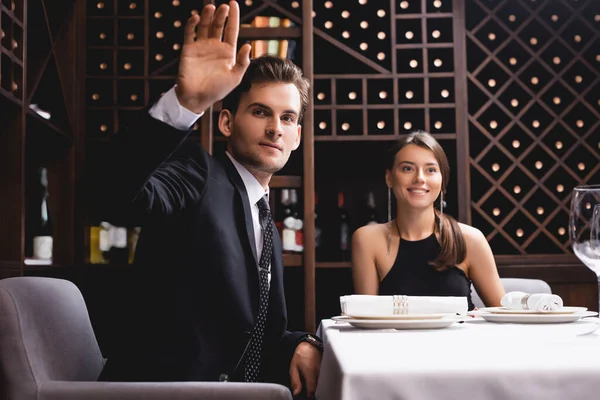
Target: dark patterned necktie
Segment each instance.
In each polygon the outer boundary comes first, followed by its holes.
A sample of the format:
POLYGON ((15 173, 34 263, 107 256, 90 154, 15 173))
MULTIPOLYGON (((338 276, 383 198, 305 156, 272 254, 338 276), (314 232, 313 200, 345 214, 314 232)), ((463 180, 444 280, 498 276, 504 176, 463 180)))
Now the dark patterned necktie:
POLYGON ((267 316, 269 289, 268 273, 273 251, 273 227, 271 214, 266 199, 266 195, 257 202, 259 210, 259 218, 261 229, 263 236, 263 247, 259 263, 260 298, 258 315, 250 341, 245 366, 245 382, 257 382, 260 372, 260 364, 262 349, 262 345, 267 316))

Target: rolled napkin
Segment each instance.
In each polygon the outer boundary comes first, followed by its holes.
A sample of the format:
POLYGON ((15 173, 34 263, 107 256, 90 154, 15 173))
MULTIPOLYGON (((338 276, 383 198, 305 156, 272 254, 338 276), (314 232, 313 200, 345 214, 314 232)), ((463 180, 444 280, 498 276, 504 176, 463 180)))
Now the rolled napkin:
POLYGON ((553 311, 563 308, 563 301, 560 296, 546 293, 529 294, 524 292, 515 291, 505 294, 501 300, 501 305, 507 309, 514 310, 530 310, 542 312, 553 311))
POLYGON ((427 314, 448 313, 465 315, 468 309, 467 297, 428 296, 380 295, 349 295, 340 297, 340 301, 341 309, 343 314, 357 317, 392 317, 397 315, 416 314, 427 314))

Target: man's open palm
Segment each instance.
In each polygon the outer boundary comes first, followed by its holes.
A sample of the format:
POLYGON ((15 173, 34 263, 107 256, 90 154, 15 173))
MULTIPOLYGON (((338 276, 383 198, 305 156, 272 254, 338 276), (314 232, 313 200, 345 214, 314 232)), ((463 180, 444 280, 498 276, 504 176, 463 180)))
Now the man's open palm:
POLYGON ((223 98, 239 84, 249 64, 250 45, 242 45, 236 57, 236 47, 239 29, 239 6, 236 1, 232 1, 227 5, 223 4, 217 9, 211 4, 205 6, 200 15, 196 14, 189 18, 185 27, 184 42, 180 61, 176 92, 179 101, 182 106, 196 113, 202 112, 213 103, 223 98))

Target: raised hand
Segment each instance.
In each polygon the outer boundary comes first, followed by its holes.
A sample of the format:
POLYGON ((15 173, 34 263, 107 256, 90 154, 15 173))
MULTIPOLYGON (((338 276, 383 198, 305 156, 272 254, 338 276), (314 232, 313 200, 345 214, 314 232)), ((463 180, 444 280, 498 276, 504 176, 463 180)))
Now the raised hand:
POLYGON ((196 113, 201 113, 213 103, 223 98, 239 84, 250 62, 249 56, 251 48, 248 44, 242 46, 236 56, 236 46, 239 29, 239 4, 235 1, 230 1, 229 5, 224 4, 215 10, 215 5, 209 4, 203 8, 201 15, 195 14, 189 18, 185 27, 184 40, 180 62, 176 90, 177 98, 182 106, 196 113))

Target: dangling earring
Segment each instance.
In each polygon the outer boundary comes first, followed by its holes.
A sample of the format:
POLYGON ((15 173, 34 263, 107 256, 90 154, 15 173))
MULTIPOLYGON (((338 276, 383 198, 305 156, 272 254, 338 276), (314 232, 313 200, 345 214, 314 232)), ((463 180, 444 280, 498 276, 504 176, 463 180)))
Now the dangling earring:
POLYGON ((391 189, 388 185, 388 195, 387 193, 388 199, 388 214, 387 212, 388 227, 387 254, 390 255, 391 239, 391 189))
POLYGON ((440 208, 439 227, 440 236, 442 232, 442 225, 443 227, 442 221, 444 204, 443 195, 443 189, 440 193, 440 208))

